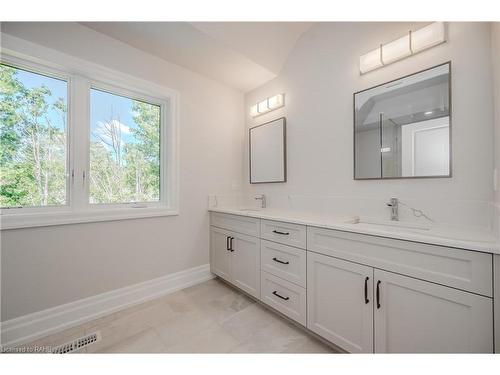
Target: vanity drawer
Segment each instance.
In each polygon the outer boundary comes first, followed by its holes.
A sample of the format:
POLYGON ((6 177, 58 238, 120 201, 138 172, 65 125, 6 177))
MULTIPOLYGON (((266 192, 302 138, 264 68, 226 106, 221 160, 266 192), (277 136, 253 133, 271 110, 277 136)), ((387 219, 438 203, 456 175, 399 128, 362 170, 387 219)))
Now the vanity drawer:
POLYGON ((261 240, 261 270, 265 271, 286 280, 296 284, 302 287, 306 287, 306 251, 301 249, 296 248, 264 240, 261 240))
POLYGON ((308 250, 327 255, 371 266, 377 268, 460 289, 492 297, 492 258, 491 254, 446 247, 347 232, 313 227, 308 227, 308 250))
POLYGON ((265 220, 261 220, 261 237, 264 239, 280 243, 305 249, 306 247, 306 238, 307 232, 306 227, 307 226, 276 221, 265 220))
POLYGON ((261 299, 262 301, 281 313, 305 326, 306 324, 306 289, 263 271, 261 273, 261 299))
POLYGON ((257 237, 261 236, 260 235, 260 219, 250 217, 235 215, 212 212, 210 216, 210 225, 220 228, 229 230, 257 237))

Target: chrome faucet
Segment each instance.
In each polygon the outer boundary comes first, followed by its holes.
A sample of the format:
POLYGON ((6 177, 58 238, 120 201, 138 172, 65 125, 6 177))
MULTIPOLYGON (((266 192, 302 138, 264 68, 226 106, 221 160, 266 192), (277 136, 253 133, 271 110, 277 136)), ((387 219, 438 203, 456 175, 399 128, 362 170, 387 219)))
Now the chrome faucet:
POLYGON ((261 202, 261 208, 266 208, 266 198, 264 194, 259 194, 261 195, 257 195, 253 198, 256 200, 260 200, 261 202))
POLYGON ((399 202, 398 198, 394 198, 393 196, 387 204, 391 209, 391 220, 396 221, 400 220, 399 219, 399 215, 398 210, 399 202))

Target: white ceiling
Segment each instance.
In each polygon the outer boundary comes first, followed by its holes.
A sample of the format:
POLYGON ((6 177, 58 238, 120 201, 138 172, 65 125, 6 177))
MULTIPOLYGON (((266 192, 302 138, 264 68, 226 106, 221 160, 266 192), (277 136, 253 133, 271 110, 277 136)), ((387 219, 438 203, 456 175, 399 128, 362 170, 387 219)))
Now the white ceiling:
POLYGON ((172 62, 245 92, 253 89, 274 78, 280 71, 294 45, 301 35, 311 27, 312 23, 308 22, 143 22, 84 22, 83 25, 168 61, 172 62))

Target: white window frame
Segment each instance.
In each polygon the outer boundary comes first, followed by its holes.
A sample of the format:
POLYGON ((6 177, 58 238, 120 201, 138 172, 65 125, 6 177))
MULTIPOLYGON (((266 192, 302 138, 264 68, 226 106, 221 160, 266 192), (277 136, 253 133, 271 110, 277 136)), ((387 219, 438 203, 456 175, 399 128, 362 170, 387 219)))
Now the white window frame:
MULTIPOLYGON (((89 96, 89 115, 90 113, 90 99, 91 89, 103 91, 113 95, 117 95, 132 99, 142 101, 148 104, 160 106, 160 197, 159 201, 153 202, 108 203, 96 204, 89 204, 93 209, 128 208, 146 208, 166 206, 168 198, 167 179, 167 166, 162 163, 163 160, 167 160, 168 155, 166 151, 168 147, 167 140, 165 135, 167 131, 167 124, 168 102, 163 100, 146 95, 123 88, 93 80, 89 80, 89 87, 87 91, 89 96)), ((87 184, 86 197, 90 198, 89 187, 90 189, 90 158, 87 167, 88 175, 86 180, 87 184)), ((89 131, 87 138, 87 155, 90 156, 90 121, 88 121, 89 131)))
POLYGON ((68 85, 67 152, 67 196, 66 205, 54 206, 13 208, 0 210, 0 230, 80 223, 178 215, 178 166, 179 162, 178 141, 178 111, 179 95, 177 91, 119 72, 25 41, 0 33, 6 46, 11 38, 14 38, 16 49, 3 48, 0 61, 5 64, 52 77, 66 80, 68 85), (108 204, 89 204, 90 138, 90 87, 155 104, 160 106, 161 119, 160 140, 160 200, 156 202, 147 202, 108 204), (35 48, 37 52, 36 58, 33 53, 35 48))
POLYGON ((66 140, 66 202, 62 205, 34 206, 5 208, 0 208, 1 217, 22 213, 31 214, 38 214, 46 212, 65 212, 70 206, 72 192, 70 184, 73 161, 72 160, 73 154, 71 138, 72 134, 72 130, 70 126, 71 110, 70 102, 71 102, 72 77, 65 72, 59 70, 44 66, 33 61, 17 58, 13 56, 2 53, 0 63, 5 64, 16 69, 16 68, 51 78, 63 80, 67 82, 67 99, 66 140))

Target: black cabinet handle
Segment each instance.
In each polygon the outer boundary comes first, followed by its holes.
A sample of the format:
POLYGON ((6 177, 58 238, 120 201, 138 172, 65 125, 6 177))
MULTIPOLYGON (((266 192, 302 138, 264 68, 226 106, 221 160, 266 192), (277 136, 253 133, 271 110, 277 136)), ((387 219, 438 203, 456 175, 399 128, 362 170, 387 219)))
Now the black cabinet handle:
POLYGON ((234 253, 233 244, 234 237, 229 237, 229 249, 232 253, 233 251, 234 253))
POLYGON ((284 297, 277 293, 277 291, 273 291, 272 294, 284 300, 289 300, 289 297, 284 297))
POLYGON ((226 250, 230 251, 230 247, 229 242, 230 238, 228 235, 226 238, 226 250))
POLYGON ((280 260, 275 257, 272 259, 272 260, 279 263, 287 265, 290 263, 287 261, 285 262, 280 260))
POLYGON ((365 303, 366 304, 370 303, 369 302, 368 295, 368 283, 369 277, 367 277, 365 278, 364 287, 365 303))
POLYGON ((272 232, 276 234, 285 235, 289 235, 289 232, 280 232, 282 231, 273 230, 272 232))
POLYGON ((380 285, 381 281, 379 279, 377 282, 376 294, 377 304, 377 309, 380 309, 381 305, 380 304, 380 285))

